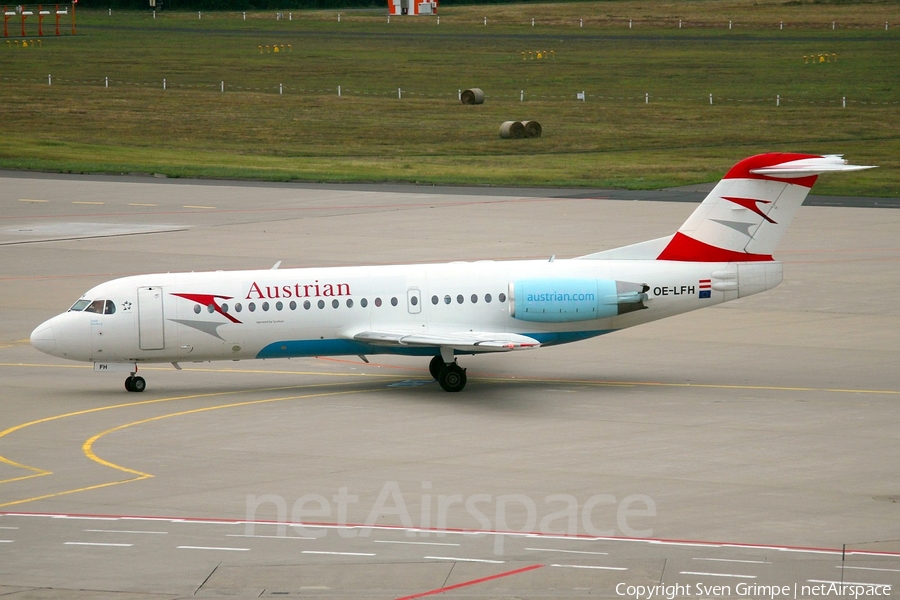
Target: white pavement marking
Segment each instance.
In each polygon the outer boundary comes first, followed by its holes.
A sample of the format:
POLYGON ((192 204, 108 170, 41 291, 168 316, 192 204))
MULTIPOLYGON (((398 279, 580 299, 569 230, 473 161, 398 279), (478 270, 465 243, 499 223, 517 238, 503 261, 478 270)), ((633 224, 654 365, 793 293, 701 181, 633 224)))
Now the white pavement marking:
POLYGON ((550 564, 551 567, 571 568, 588 569, 606 570, 623 571, 627 571, 629 568, 615 567, 596 566, 590 565, 579 565, 557 564, 550 564))
POLYGON ((860 582, 855 582, 823 580, 806 580, 810 583, 834 584, 846 586, 869 586, 878 588, 885 587, 891 587, 895 584, 874 583, 860 582))
POLYGON ((868 567, 844 566, 838 565, 834 568, 843 569, 868 570, 877 571, 900 572, 900 569, 876 568, 868 567))
POLYGON ((344 552, 322 551, 302 551, 302 554, 332 555, 345 556, 377 556, 373 553, 366 553, 344 552))
POLYGON ((758 577, 755 575, 751 575, 733 574, 719 573, 697 572, 682 571, 680 574, 687 575, 707 576, 740 578, 753 579, 758 577))
POLYGON ((452 557, 426 556, 424 556, 425 559, 442 560, 446 560, 464 562, 473 562, 495 564, 503 564, 505 561, 482 559, 452 557))
POLYGON ((822 554, 841 554, 841 550, 817 550, 797 548, 791 548, 775 547, 774 549, 778 551, 789 552, 807 553, 822 554))
POLYGON ((208 547, 186 546, 177 546, 177 549, 207 550, 224 551, 249 551, 249 548, 218 547, 208 547))
POLYGON ((113 533, 134 534, 168 534, 168 532, 162 531, 152 531, 130 530, 111 530, 87 529, 83 532, 113 533))
POLYGON ((259 538, 268 539, 280 539, 303 540, 314 540, 319 539, 314 537, 293 536, 269 535, 260 535, 238 534, 226 534, 227 537, 259 538))
POLYGON ((539 548, 525 548, 525 550, 534 551, 549 552, 568 553, 575 554, 598 555, 607 555, 610 553, 602 552, 580 551, 559 549, 539 548))
POLYGON ((116 547, 132 547, 134 544, 126 543, 104 543, 82 542, 65 542, 64 545, 83 546, 93 546, 116 547))
POLYGON ((456 543, 423 542, 407 541, 376 540, 373 540, 373 543, 383 543, 396 544, 417 545, 442 546, 460 546, 460 544, 456 543))
POLYGON ((115 521, 119 518, 107 517, 92 517, 88 516, 68 515, 51 515, 51 518, 58 519, 83 520, 115 521))
POLYGON ((758 564, 773 564, 768 561, 742 560, 735 559, 713 558, 706 558, 696 557, 692 560, 706 561, 729 562, 739 563, 758 564))
POLYGON ((14 540, 0 540, 0 543, 14 543, 14 540))

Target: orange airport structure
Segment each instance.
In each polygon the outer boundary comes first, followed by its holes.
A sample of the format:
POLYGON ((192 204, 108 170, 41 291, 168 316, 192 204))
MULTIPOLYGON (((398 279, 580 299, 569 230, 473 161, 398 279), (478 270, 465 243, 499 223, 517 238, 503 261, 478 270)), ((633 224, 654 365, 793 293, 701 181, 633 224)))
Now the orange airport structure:
MULTIPOLYGON (((61 17, 67 15, 71 15, 72 34, 75 35, 76 31, 75 20, 75 7, 78 0, 74 0, 71 5, 71 13, 67 5, 60 8, 59 4, 55 5, 55 11, 44 10, 42 5, 38 5, 37 11, 38 19, 38 37, 44 36, 43 27, 43 20, 47 15, 55 14, 55 35, 61 35, 59 26, 61 17)), ((10 10, 8 6, 4 6, 3 10, 4 22, 4 37, 9 37, 8 23, 11 18, 17 16, 21 17, 21 37, 26 37, 26 23, 27 17, 34 15, 34 11, 23 5, 19 5, 14 10, 10 10)))
POLYGON ((436 0, 388 0, 388 5, 389 15, 436 15, 439 2, 436 0))

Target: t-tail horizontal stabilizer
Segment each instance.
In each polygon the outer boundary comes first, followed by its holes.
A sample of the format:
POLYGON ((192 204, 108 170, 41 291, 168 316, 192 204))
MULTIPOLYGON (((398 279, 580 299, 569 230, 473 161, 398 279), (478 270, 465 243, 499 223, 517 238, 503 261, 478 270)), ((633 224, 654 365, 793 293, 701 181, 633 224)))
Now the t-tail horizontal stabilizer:
POLYGON ((772 254, 819 175, 823 173, 858 171, 875 167, 848 164, 840 155, 819 155, 780 153, 766 153, 742 160, 730 170, 674 235, 582 257, 588 259, 634 259, 700 262, 718 262, 773 261, 772 254))

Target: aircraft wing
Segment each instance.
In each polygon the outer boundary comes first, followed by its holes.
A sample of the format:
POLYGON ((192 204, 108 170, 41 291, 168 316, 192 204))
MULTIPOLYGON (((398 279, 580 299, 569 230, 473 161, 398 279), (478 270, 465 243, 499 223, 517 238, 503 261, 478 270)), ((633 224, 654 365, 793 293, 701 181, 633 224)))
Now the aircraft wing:
POLYGON ((392 346, 446 347, 461 351, 484 352, 505 352, 539 347, 540 343, 535 339, 527 336, 511 333, 480 332, 421 333, 382 331, 363 331, 347 337, 356 341, 377 345, 392 346))

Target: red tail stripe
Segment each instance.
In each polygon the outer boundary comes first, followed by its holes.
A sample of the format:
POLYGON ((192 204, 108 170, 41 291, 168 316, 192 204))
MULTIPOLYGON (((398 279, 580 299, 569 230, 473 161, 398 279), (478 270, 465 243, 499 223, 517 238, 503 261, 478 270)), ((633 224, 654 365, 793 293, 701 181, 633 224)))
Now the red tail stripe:
POLYGON ((744 261, 772 261, 773 257, 769 255, 754 254, 724 249, 710 245, 692 238, 677 231, 673 238, 656 260, 664 260, 688 262, 721 262, 744 261))
POLYGON ((813 158, 820 158, 819 155, 792 153, 766 153, 747 158, 739 162, 725 175, 723 179, 753 179, 777 181, 799 185, 809 188, 813 186, 817 178, 817 175, 795 178, 781 178, 756 174, 752 173, 751 170, 765 167, 769 167, 792 161, 813 158))

